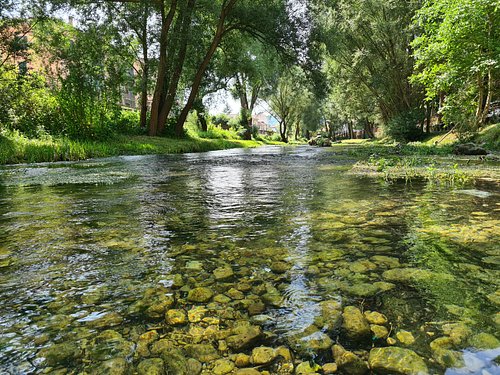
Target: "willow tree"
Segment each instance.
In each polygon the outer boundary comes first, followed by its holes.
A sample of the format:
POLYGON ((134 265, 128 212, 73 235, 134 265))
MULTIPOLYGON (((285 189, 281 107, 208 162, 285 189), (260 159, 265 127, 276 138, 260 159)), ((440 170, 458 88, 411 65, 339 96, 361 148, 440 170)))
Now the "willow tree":
MULTIPOLYGON (((413 60, 411 52, 411 43, 414 37, 414 28, 412 21, 419 2, 394 0, 383 1, 373 0, 330 0, 328 1, 312 1, 312 11, 314 15, 313 34, 316 48, 321 50, 326 58, 335 63, 335 78, 329 82, 333 86, 342 86, 340 91, 346 91, 356 100, 344 102, 342 106, 349 106, 353 102, 353 107, 346 110, 352 116, 360 119, 375 109, 383 124, 389 124, 408 113, 418 111, 422 99, 420 89, 412 84, 409 79, 413 72, 413 60), (365 108, 358 107, 365 102, 365 108)), ((415 122, 407 125, 415 128, 419 125, 415 122)))

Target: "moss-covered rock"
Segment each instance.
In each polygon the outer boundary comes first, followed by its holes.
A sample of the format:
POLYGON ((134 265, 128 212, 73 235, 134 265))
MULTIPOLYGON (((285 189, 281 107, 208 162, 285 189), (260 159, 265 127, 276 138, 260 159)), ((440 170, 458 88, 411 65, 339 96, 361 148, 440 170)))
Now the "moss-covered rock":
POLYGON ((495 349, 500 347, 500 341, 496 337, 491 334, 482 332, 478 334, 471 337, 470 341, 470 345, 478 349, 495 349))
POLYGON ((250 358, 250 362, 255 365, 263 365, 271 363, 276 357, 277 355, 274 349, 269 347, 257 347, 252 350, 252 353, 250 358))
POLYGON ((208 344, 196 344, 192 345, 187 345, 185 348, 188 355, 193 358, 201 362, 210 362, 220 358, 220 356, 217 351, 212 345, 208 344))
POLYGON ((91 372, 92 375, 123 375, 127 374, 128 368, 128 363, 126 359, 122 358, 115 358, 99 363, 91 372))
POLYGON ((429 373, 427 366, 421 357, 411 350, 395 347, 386 347, 384 348, 373 348, 370 352, 368 361, 371 370, 381 374, 402 375, 424 375, 429 373))
POLYGON ((332 348, 332 353, 336 363, 339 369, 344 373, 352 375, 363 375, 369 372, 368 364, 359 357, 353 353, 347 350, 340 345, 334 345, 332 348))
POLYGON ((39 351, 38 357, 44 358, 44 363, 48 366, 55 366, 64 365, 68 364, 73 363, 79 359, 82 355, 82 351, 76 342, 65 342, 58 344, 54 344, 50 346, 39 351))
POLYGON ((187 315, 185 311, 180 309, 171 309, 173 310, 168 310, 165 317, 168 324, 173 326, 182 325, 186 324, 188 321, 187 315))
POLYGON ((165 374, 164 367, 164 363, 162 359, 160 358, 149 358, 151 359, 146 359, 140 362, 138 366, 137 367, 137 373, 140 375, 161 375, 165 374))
POLYGON ((384 325, 388 323, 388 320, 386 316, 378 312, 372 311, 366 311, 365 310, 364 315, 367 321, 371 324, 380 325, 384 325))
POLYGON ((232 278, 234 276, 234 272, 230 266, 228 265, 222 267, 216 268, 213 272, 214 278, 218 281, 220 281, 232 278))
POLYGON ((257 342, 261 338, 262 334, 261 328, 258 326, 253 326, 246 322, 242 322, 234 327, 231 332, 231 334, 226 340, 229 347, 235 351, 239 351, 248 347, 257 342))
POLYGON ((210 301, 214 294, 213 292, 210 288, 204 287, 199 287, 197 288, 191 289, 188 293, 187 300, 191 302, 200 303, 205 303, 209 301, 210 301))
POLYGON ((368 339, 371 337, 371 332, 370 327, 368 322, 364 316, 359 309, 353 306, 347 306, 343 312, 343 320, 342 327, 346 334, 351 340, 360 341, 368 339))
POLYGON ((212 371, 214 375, 223 375, 231 373, 234 369, 235 368, 235 364, 231 361, 226 359, 220 359, 216 361, 215 360, 215 365, 212 371))

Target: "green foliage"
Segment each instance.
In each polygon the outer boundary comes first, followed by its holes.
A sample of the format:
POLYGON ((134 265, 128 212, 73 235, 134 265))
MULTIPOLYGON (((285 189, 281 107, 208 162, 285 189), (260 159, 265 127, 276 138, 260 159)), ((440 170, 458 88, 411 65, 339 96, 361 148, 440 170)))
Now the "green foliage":
POLYGON ((423 134, 420 125, 423 120, 423 115, 422 111, 416 110, 401 113, 392 118, 386 125, 386 135, 390 136, 394 140, 403 142, 410 141, 416 141, 420 139, 423 134))
POLYGON ((212 117, 211 121, 215 126, 224 127, 228 127, 229 125, 230 119, 228 115, 224 114, 219 114, 217 115, 212 117))
POLYGON ((441 94, 445 94, 446 101, 442 111, 445 123, 456 125, 459 131, 476 130, 477 126, 482 125, 487 114, 489 105, 495 92, 494 83, 500 71, 500 8, 497 0, 426 0, 417 14, 415 25, 421 29, 422 33, 413 43, 417 71, 412 79, 424 86, 429 100, 433 99, 441 94))
POLYGON ((19 130, 31 136, 40 136, 47 132, 54 133, 60 131, 62 125, 62 121, 58 112, 58 104, 56 98, 47 88, 44 77, 35 73, 28 75, 19 75, 13 69, 0 71, 0 100, 2 103, 0 110, 0 127, 19 130))
POLYGON ((122 110, 118 119, 113 125, 113 130, 115 133, 127 135, 139 135, 144 133, 145 129, 140 129, 140 114, 138 111, 130 110, 122 110))
MULTIPOLYGON (((402 113, 406 113, 416 107, 421 98, 419 89, 411 85, 408 79, 413 70, 413 61, 408 52, 410 42, 414 37, 415 31, 410 23, 419 3, 412 1, 345 0, 327 1, 312 1, 315 20, 312 40, 311 53, 318 55, 329 81, 329 92, 324 106, 325 118, 334 127, 348 122, 356 125, 379 123, 386 124, 402 113)), ((398 136, 408 133, 402 127, 405 123, 397 120, 398 136)))

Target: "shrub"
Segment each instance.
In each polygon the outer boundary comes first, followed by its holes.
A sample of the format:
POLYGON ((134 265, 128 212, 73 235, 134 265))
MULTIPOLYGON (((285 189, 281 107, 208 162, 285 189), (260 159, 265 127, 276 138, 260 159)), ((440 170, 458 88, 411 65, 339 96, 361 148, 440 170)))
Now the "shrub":
POLYGON ((419 125, 423 120, 423 112, 418 110, 412 110, 403 112, 391 119, 386 125, 385 131, 388 136, 397 141, 404 142, 415 141, 419 140, 422 136, 422 131, 419 125))
POLYGON ((138 135, 144 133, 145 130, 140 128, 140 112, 131 110, 122 110, 120 116, 119 120, 115 123, 114 130, 118 133, 126 135, 138 135))

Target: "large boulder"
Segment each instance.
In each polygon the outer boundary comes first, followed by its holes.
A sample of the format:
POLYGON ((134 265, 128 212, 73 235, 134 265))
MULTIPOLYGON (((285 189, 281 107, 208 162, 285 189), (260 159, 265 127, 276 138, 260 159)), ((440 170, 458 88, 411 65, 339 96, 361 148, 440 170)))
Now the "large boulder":
POLYGON ((425 375, 429 373, 428 369, 423 359, 412 350, 395 347, 386 347, 384 348, 373 348, 370 352, 368 361, 371 370, 381 374, 402 375, 425 375))

